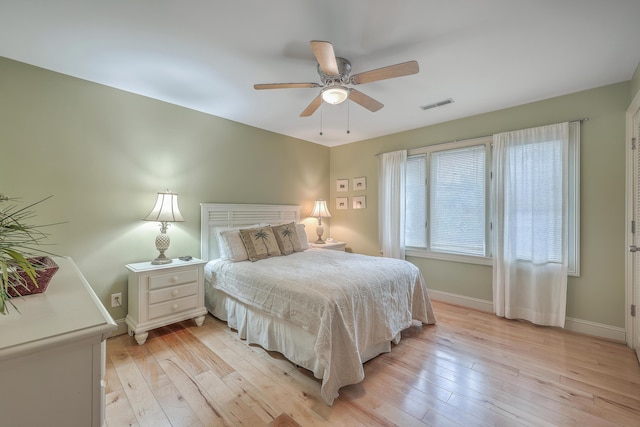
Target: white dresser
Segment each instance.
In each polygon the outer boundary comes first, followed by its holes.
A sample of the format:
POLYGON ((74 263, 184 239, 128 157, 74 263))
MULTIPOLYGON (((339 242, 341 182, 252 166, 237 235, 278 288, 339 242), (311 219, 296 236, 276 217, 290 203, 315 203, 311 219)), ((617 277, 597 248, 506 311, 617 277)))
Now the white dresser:
POLYGON ((193 318, 197 325, 201 326, 204 320, 204 316, 207 312, 204 302, 204 261, 195 258, 188 261, 174 259, 171 264, 154 265, 149 262, 145 262, 125 265, 129 271, 128 282, 128 314, 126 318, 129 335, 134 335, 139 345, 145 344, 149 330, 187 319, 193 318))
POLYGON ((59 269, 52 279, 45 293, 12 299, 21 313, 10 307, 10 314, 0 317, 0 425, 14 427, 51 426, 80 427, 104 425, 105 401, 104 377, 105 371, 105 339, 117 326, 97 297, 80 271, 70 258, 54 257, 59 269))

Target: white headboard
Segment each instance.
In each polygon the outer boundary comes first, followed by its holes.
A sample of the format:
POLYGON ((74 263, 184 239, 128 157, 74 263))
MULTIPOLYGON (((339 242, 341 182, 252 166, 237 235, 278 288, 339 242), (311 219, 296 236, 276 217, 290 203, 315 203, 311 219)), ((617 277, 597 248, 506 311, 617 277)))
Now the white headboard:
POLYGON ((219 257, 216 228, 225 227, 230 228, 248 226, 261 223, 277 225, 293 222, 298 223, 300 218, 300 207, 295 205, 240 204, 229 204, 201 203, 201 259, 208 261, 219 257))

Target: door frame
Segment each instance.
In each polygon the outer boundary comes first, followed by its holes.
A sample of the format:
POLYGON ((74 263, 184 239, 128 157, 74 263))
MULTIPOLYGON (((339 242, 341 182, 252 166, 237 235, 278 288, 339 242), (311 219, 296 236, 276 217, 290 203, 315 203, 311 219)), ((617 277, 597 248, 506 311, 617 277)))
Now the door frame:
MULTIPOLYGON (((627 248, 634 244, 634 236, 631 230, 631 224, 634 219, 634 152, 632 148, 632 139, 635 135, 635 130, 633 124, 634 115, 640 110, 640 91, 638 91, 626 112, 626 135, 625 139, 626 155, 626 202, 625 227, 626 231, 625 264, 625 332, 626 342, 628 346, 635 349, 639 362, 640 360, 640 343, 634 343, 635 328, 639 327, 640 320, 634 321, 634 317, 632 317, 630 307, 637 299, 634 287, 634 258, 635 254, 628 251, 627 248)), ((640 151, 640 141, 636 141, 637 146, 636 149, 640 151)), ((640 233, 640 224, 636 224, 637 232, 640 233)), ((640 262, 640 258, 635 258, 635 262, 640 262)), ((640 317, 640 312, 635 315, 640 317)))

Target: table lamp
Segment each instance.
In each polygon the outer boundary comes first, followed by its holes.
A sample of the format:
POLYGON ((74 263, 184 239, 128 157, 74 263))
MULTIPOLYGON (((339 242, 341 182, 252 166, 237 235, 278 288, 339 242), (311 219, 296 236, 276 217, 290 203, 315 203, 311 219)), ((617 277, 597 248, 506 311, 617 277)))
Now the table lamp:
POLYGON ((324 230, 322 226, 322 218, 332 217, 327 207, 325 200, 318 200, 314 202, 314 207, 310 216, 318 218, 318 227, 316 228, 316 232, 318 236, 318 240, 313 243, 320 244, 326 244, 322 237, 324 230))
POLYGON ((155 221, 160 222, 160 234, 156 237, 155 242, 156 248, 159 252, 159 256, 150 263, 155 265, 172 263, 172 259, 166 257, 165 252, 169 247, 170 243, 170 238, 166 232, 169 222, 181 222, 185 221, 180 212, 178 206, 177 198, 178 194, 166 190, 165 192, 158 192, 156 203, 153 210, 143 219, 147 221, 155 221))

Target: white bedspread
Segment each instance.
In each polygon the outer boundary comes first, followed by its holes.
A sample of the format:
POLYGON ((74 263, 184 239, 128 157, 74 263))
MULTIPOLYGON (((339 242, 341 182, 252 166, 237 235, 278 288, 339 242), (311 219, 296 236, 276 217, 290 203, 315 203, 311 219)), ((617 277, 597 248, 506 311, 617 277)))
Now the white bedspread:
POLYGON ((314 249, 285 256, 270 258, 254 262, 233 262, 214 260, 207 265, 210 285, 247 305, 293 323, 317 336, 314 351, 325 370, 321 391, 322 398, 331 406, 341 386, 361 382, 364 375, 360 350, 382 342, 392 340, 415 319, 427 324, 435 323, 435 318, 422 275, 416 266, 406 261, 320 249, 314 249))

